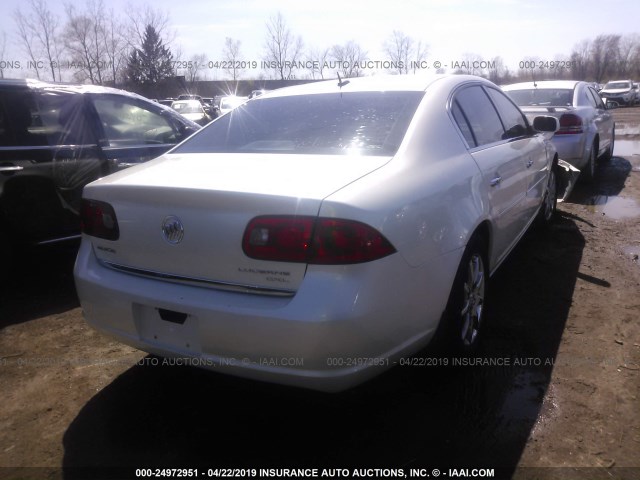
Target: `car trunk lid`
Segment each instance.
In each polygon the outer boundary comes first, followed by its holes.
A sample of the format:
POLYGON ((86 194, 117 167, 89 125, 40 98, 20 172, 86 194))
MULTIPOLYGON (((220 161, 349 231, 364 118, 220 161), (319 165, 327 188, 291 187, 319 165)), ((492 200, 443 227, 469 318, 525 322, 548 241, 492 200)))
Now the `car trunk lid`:
POLYGON ((242 250, 242 240, 245 229, 251 219, 261 215, 293 215, 316 216, 324 198, 386 163, 389 157, 216 154, 169 155, 105 178, 86 187, 84 197, 109 203, 114 207, 120 233, 119 240, 113 241, 91 237, 96 255, 102 262, 125 271, 169 280, 223 288, 282 293, 295 292, 306 271, 306 264, 258 260, 247 257, 242 250))

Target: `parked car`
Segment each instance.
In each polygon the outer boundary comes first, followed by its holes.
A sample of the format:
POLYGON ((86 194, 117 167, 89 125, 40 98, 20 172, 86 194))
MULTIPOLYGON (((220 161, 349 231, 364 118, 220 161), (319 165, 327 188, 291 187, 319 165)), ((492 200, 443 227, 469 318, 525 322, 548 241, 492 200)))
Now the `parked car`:
MULTIPOLYGON (((29 80, 0 80, 0 242, 5 246, 47 244, 80 237, 79 213, 82 189, 87 183, 111 173, 158 156, 200 128, 168 108, 131 93, 110 88, 84 85, 55 84, 29 80)), ((6 258, 12 255, 3 249, 6 258)))
POLYGON ((309 84, 276 90, 242 104, 160 158, 85 186, 83 202, 83 238, 75 268, 76 287, 88 323, 138 348, 164 356, 184 358, 186 363, 251 378, 331 391, 347 388, 375 375, 428 344, 437 332, 451 341, 452 352, 468 352, 477 347, 483 325, 488 280, 535 219, 550 221, 555 209, 555 148, 547 138, 558 128, 557 119, 544 115, 533 120, 534 129, 516 105, 492 82, 473 76, 451 75, 427 80, 412 76, 379 76, 309 84))
POLYGON ((246 101, 248 97, 236 96, 225 96, 220 99, 220 106, 219 108, 220 112, 220 116, 232 110, 246 101))
POLYGON ((581 171, 580 177, 587 180, 594 179, 597 158, 608 159, 613 155, 615 136, 615 124, 612 116, 593 86, 585 82, 575 81, 542 81, 538 82, 527 82, 503 86, 503 89, 530 119, 537 115, 546 114, 559 118, 560 128, 553 137, 553 142, 558 152, 559 158, 566 161, 581 171))
POLYGON ((262 95, 267 92, 269 91, 264 89, 263 89, 260 89, 256 90, 252 90, 248 97, 249 99, 257 97, 262 95))
POLYGON ((212 118, 208 115, 200 101, 196 100, 179 100, 172 103, 171 107, 178 113, 191 121, 203 126, 210 122, 212 118))
POLYGON ((219 115, 219 110, 218 106, 214 104, 214 98, 210 97, 204 97, 202 100, 202 104, 206 112, 210 117, 212 119, 216 119, 219 115))
POLYGON ((202 102, 202 98, 200 95, 192 94, 182 94, 178 96, 177 100, 196 100, 200 102, 202 102))
POLYGON ((600 92, 600 95, 608 105, 617 106, 629 106, 635 104, 635 92, 633 88, 633 82, 629 80, 615 80, 607 83, 600 92))

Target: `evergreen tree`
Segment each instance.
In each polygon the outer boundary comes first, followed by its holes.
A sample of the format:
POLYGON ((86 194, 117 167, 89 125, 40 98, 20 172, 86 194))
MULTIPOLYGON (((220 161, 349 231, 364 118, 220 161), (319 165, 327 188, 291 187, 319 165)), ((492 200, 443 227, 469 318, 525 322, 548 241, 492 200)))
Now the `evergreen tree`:
POLYGON ((152 25, 147 25, 144 36, 143 42, 141 48, 134 48, 129 58, 127 68, 127 77, 130 83, 141 85, 148 84, 155 84, 167 78, 174 76, 174 71, 172 61, 173 57, 168 47, 164 46, 160 36, 152 25))

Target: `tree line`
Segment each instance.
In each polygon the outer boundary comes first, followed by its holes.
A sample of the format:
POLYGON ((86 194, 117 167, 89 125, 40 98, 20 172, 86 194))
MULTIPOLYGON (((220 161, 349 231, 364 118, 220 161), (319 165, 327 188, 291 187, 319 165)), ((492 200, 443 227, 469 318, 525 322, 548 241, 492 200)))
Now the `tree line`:
MULTIPOLYGON (((106 7, 103 0, 88 0, 82 5, 70 2, 64 4, 64 15, 62 19, 49 9, 46 0, 28 0, 13 12, 16 27, 11 39, 3 31, 0 43, 0 77, 13 65, 5 60, 9 40, 21 50, 37 79, 123 86, 135 89, 136 85, 154 84, 182 74, 190 85, 204 78, 212 66, 203 52, 184 59, 171 26, 169 14, 148 5, 128 8, 124 16, 106 7)), ((226 37, 222 50, 222 61, 215 65, 228 79, 236 81, 248 76, 258 79, 322 79, 339 74, 344 78, 366 75, 369 64, 397 74, 417 73, 422 68, 434 68, 427 60, 430 45, 394 29, 380 44, 384 57, 383 62, 373 62, 364 48, 353 40, 323 48, 305 45, 301 36, 295 34, 280 12, 266 21, 262 57, 257 70, 258 61, 247 62, 243 54, 241 40, 226 37)), ((437 69, 438 73, 449 71, 483 76, 499 84, 528 80, 561 79, 587 80, 601 83, 611 79, 640 79, 640 38, 639 34, 619 35, 603 34, 578 42, 569 55, 558 54, 552 62, 531 56, 523 59, 517 67, 508 67, 500 56, 486 59, 476 53, 465 53, 455 64, 437 69)))

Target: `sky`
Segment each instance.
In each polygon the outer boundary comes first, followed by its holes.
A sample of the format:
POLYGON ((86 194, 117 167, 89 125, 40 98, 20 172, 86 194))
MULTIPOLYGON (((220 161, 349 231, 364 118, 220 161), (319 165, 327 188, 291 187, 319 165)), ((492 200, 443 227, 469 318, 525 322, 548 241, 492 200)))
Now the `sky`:
MULTIPOLYGON (((171 45, 175 60, 189 60, 193 55, 204 54, 208 62, 222 61, 225 36, 241 41, 241 55, 245 61, 263 61, 267 20, 280 12, 292 33, 301 36, 306 48, 322 49, 352 40, 368 52, 368 60, 384 61, 383 44, 396 29, 429 47, 425 65, 431 67, 438 62, 445 66, 452 66, 474 54, 488 60, 500 56, 512 72, 517 71, 521 62, 533 57, 540 61, 551 61, 570 54, 575 44, 584 39, 592 39, 601 34, 621 34, 640 33, 640 3, 636 0, 582 1, 564 0, 395 0, 319 0, 314 2, 299 0, 155 0, 146 3, 169 14, 175 39, 171 45)), ((0 45, 6 33, 6 46, 2 61, 21 59, 26 64, 27 57, 16 43, 16 31, 11 12, 28 5, 28 0, 4 0, 0 18, 0 45)), ((125 9, 144 4, 143 0, 104 0, 105 4, 124 16, 125 9)), ((63 20, 64 16, 63 1, 46 0, 51 10, 63 20)), ((207 79, 225 79, 225 72, 213 69, 203 72, 207 79)), ((257 78, 261 71, 257 68, 245 71, 242 78, 257 78)), ((30 76, 23 65, 6 76, 30 76)), ((83 0, 74 0, 80 5, 83 0)))

